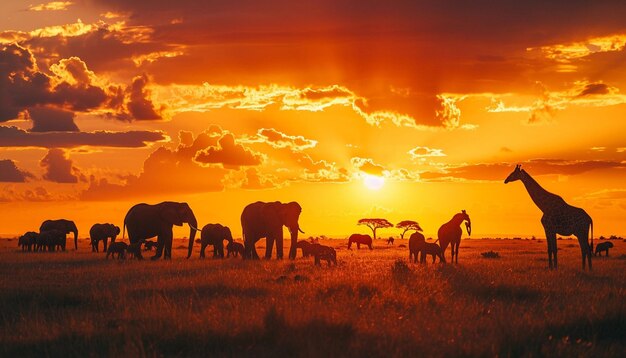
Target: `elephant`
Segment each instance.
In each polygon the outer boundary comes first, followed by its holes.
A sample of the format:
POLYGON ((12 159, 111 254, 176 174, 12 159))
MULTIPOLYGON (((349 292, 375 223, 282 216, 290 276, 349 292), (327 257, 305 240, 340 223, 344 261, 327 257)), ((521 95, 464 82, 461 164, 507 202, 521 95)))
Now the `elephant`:
POLYGON ((337 266, 336 254, 336 250, 331 247, 319 244, 311 244, 311 253, 314 257, 316 266, 321 266, 321 260, 327 261, 329 268, 333 262, 337 266))
MULTIPOLYGON (((233 241, 231 232, 229 228, 220 224, 206 224, 201 231, 201 244, 200 257, 204 259, 206 246, 213 245, 214 249, 213 257, 217 257, 224 258, 224 240, 228 241, 229 243, 233 241)), ((192 242, 188 249, 188 254, 187 259, 191 256, 193 244, 192 242)))
POLYGON ((74 222, 70 220, 62 219, 56 220, 47 220, 42 223, 40 227, 40 233, 51 230, 57 230, 65 234, 72 233, 74 234, 74 238, 75 250, 77 250, 78 246, 78 230, 74 222))
POLYGON ((372 244, 372 239, 370 235, 358 234, 353 234, 349 237, 348 248, 348 249, 352 249, 351 248, 352 243, 356 243, 357 247, 357 249, 360 249, 360 244, 367 245, 371 251, 372 249, 373 251, 372 244))
POLYGON ((601 254, 603 251, 607 253, 606 254, 607 258, 609 255, 609 249, 614 247, 613 243, 611 242, 605 242, 598 244, 595 249, 595 256, 601 255, 601 254))
POLYGON ((311 251, 314 244, 308 241, 304 240, 301 240, 297 242, 296 247, 297 248, 301 248, 303 257, 308 257, 313 254, 312 253, 311 251))
POLYGON ((420 262, 423 263, 426 261, 426 256, 431 254, 432 258, 432 263, 435 263, 436 257, 439 257, 441 263, 446 263, 443 253, 443 251, 441 247, 436 243, 428 243, 424 242, 423 244, 421 257, 420 258, 420 262))
MULTIPOLYGON (((142 203, 136 205, 129 209, 124 219, 123 236, 127 227, 128 229, 129 239, 131 244, 143 242, 147 239, 157 236, 157 246, 156 253, 151 259, 156 260, 164 256, 165 259, 171 259, 171 255, 173 236, 173 225, 182 226, 184 222, 190 226, 189 243, 189 247, 193 244, 197 229, 197 222, 194 213, 187 203, 166 201, 153 205, 142 203)), ((136 259, 142 259, 141 251, 139 251, 136 259)))
POLYGON ((22 251, 31 251, 36 247, 37 239, 39 235, 39 234, 35 232, 30 231, 28 232, 18 238, 18 247, 22 247, 22 251))
POLYGON ((66 248, 66 236, 65 232, 59 230, 54 229, 48 230, 40 233, 39 237, 43 246, 43 248, 47 247, 48 251, 52 252, 59 248, 64 252, 66 248))
POLYGON ((118 257, 118 259, 125 259, 125 254, 129 247, 129 245, 124 242, 111 242, 111 243, 108 248, 106 254, 106 259, 108 259, 110 255, 114 258, 115 258, 115 254, 117 253, 118 257))
POLYGON ((90 231, 90 235, 92 247, 92 252, 99 252, 98 247, 99 241, 102 241, 104 246, 102 251, 107 252, 107 243, 109 238, 111 239, 111 243, 115 242, 116 237, 121 231, 119 227, 109 223, 99 224, 101 223, 96 223, 91 227, 90 231))
POLYGON ((278 202, 259 202, 248 204, 243 210, 241 216, 241 221, 245 250, 244 258, 249 259, 259 259, 254 244, 262 238, 266 238, 266 247, 265 258, 270 259, 274 244, 276 244, 277 259, 283 259, 283 226, 286 226, 290 232, 291 242, 289 254, 289 258, 293 260, 296 256, 296 244, 298 237, 298 232, 305 233, 301 230, 298 222, 302 209, 299 203, 295 202, 284 203, 278 202))
POLYGON ((230 241, 227 245, 227 257, 231 257, 230 256, 232 252, 233 257, 237 257, 238 253, 239 255, 240 253, 243 258, 245 251, 244 245, 243 244, 232 241, 230 241))
POLYGON ((424 235, 419 232, 415 232, 410 235, 409 241, 409 262, 413 257, 413 262, 418 263, 418 256, 423 249, 425 243, 425 239, 424 235))

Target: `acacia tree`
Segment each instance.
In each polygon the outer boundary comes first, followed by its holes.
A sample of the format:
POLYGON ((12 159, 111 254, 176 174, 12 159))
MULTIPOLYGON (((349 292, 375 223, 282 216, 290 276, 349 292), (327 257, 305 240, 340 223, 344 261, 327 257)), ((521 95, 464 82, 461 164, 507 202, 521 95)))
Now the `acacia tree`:
POLYGON ((376 230, 379 228, 386 228, 395 226, 392 223, 385 219, 379 218, 363 218, 358 221, 358 225, 365 225, 369 227, 372 231, 373 233, 373 238, 376 239, 376 230))
POLYGON ((402 240, 404 236, 404 235, 407 231, 414 230, 419 231, 423 231, 418 222, 410 220, 406 220, 399 222, 396 226, 396 228, 404 229, 401 235, 402 240))

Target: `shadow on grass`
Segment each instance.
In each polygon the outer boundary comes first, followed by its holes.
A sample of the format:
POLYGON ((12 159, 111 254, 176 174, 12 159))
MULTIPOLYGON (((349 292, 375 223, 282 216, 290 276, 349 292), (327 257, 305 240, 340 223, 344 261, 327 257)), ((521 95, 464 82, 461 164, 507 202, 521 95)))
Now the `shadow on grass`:
POLYGON ((554 325, 538 330, 530 330, 528 335, 505 339, 502 344, 499 352, 499 356, 524 356, 581 355, 581 345, 591 350, 592 346, 596 354, 609 356, 622 353, 626 346, 623 335, 626 330, 626 316, 622 314, 591 321, 582 318, 562 325, 554 325))
POLYGON ((131 291, 130 296, 133 298, 143 299, 158 294, 174 299, 193 297, 196 296, 200 298, 211 298, 232 296, 239 298, 258 298, 268 296, 268 291, 263 288, 257 288, 253 287, 247 288, 241 288, 229 286, 219 283, 216 284, 206 285, 195 287, 181 287, 146 289, 140 289, 131 291))
POLYGON ((84 335, 75 334, 61 335, 54 339, 26 342, 13 341, 5 342, 0 349, 0 355, 25 357, 36 356, 133 356, 137 355, 150 356, 243 356, 257 357, 330 356, 336 357, 353 355, 358 352, 351 352, 349 348, 355 337, 355 330, 349 322, 337 324, 315 319, 303 324, 289 324, 282 315, 272 308, 266 315, 262 326, 232 335, 214 331, 170 333, 166 331, 158 332, 149 329, 139 335, 124 331, 84 335))

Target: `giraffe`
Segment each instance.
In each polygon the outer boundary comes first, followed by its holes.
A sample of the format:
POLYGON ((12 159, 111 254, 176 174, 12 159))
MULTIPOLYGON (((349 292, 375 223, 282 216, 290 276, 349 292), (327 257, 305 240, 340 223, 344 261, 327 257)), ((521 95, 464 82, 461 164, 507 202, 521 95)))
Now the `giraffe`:
POLYGON ((458 253, 462 232, 460 224, 465 221, 465 224, 468 235, 471 235, 471 224, 470 217, 463 209, 462 212, 455 214, 451 220, 441 226, 438 231, 438 242, 439 240, 444 255, 448 244, 451 244, 451 263, 458 263, 458 253))
POLYGON ((504 184, 514 181, 521 180, 534 203, 543 213, 541 221, 545 232, 548 248, 549 268, 557 269, 557 246, 556 235, 558 234, 566 236, 573 235, 577 237, 581 249, 582 257, 582 267, 584 271, 587 258, 589 270, 593 269, 591 260, 593 244, 593 223, 592 219, 583 209, 572 206, 568 204, 559 196, 549 192, 542 188, 525 170, 521 169, 521 165, 517 165, 512 173, 505 179, 504 184), (589 244, 589 229, 591 229, 591 244, 589 244))

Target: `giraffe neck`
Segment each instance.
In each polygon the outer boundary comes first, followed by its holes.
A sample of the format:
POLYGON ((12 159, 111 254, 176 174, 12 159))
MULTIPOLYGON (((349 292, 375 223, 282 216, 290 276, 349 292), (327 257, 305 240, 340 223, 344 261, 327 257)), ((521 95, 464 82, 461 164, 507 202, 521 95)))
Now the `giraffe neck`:
POLYGON ((558 196, 549 192, 541 187, 526 171, 522 170, 522 174, 521 178, 520 178, 524 185, 531 198, 538 208, 544 213, 549 210, 553 205, 558 196))
POLYGON ((458 213, 453 216, 453 218, 448 222, 456 226, 460 226, 460 224, 464 221, 464 217, 463 214, 458 213))

